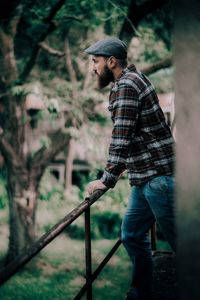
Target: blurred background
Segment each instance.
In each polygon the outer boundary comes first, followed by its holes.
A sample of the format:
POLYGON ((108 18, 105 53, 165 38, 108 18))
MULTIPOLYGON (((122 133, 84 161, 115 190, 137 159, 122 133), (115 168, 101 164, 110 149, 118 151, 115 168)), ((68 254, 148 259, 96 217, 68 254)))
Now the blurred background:
MULTIPOLYGON (((84 200, 85 186, 91 181, 100 177, 105 166, 112 128, 108 110, 109 87, 100 92, 96 87, 96 79, 92 71, 91 58, 84 53, 84 49, 101 38, 116 36, 128 44, 128 62, 132 63, 149 77, 155 87, 168 124, 176 138, 174 99, 174 69, 172 60, 173 48, 173 13, 170 1, 142 0, 115 0, 101 1, 93 0, 43 1, 19 0, 17 1, 1 1, 0 11, 0 160, 0 254, 2 266, 16 258, 23 248, 31 244, 84 200)), ((83 215, 49 245, 20 272, 0 289, 0 297, 5 300, 14 299, 58 299, 72 299, 84 283, 84 220, 83 215)), ((94 204, 91 210, 91 223, 93 266, 97 266, 119 236, 121 219, 125 211, 130 190, 128 181, 125 174, 113 190, 108 191, 103 197, 94 204)), ((124 248, 120 247, 94 284, 94 299, 122 299, 130 283, 131 266, 124 248)), ((157 227, 158 249, 171 250, 157 227)))

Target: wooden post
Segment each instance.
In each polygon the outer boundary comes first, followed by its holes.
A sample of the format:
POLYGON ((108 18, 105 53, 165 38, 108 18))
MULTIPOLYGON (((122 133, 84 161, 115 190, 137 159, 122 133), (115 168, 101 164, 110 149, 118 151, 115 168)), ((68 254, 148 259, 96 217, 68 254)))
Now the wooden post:
POLYGON ((178 214, 177 218, 178 252, 177 256, 178 264, 178 279, 179 295, 178 299, 185 300, 191 299, 195 300, 199 300, 200 256, 200 134, 199 130, 200 112, 200 1, 196 0, 186 1, 188 0, 176 0, 175 17, 175 58, 176 68, 175 101, 177 116, 177 197, 177 202, 178 214))

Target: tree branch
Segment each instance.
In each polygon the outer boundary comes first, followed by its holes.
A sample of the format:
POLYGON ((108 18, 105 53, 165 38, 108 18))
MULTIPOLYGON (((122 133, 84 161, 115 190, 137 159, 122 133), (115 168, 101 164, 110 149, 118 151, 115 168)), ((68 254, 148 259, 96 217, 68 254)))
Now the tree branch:
POLYGON ((68 37, 65 37, 64 44, 64 48, 66 60, 66 66, 69 73, 70 80, 72 83, 76 83, 77 81, 76 75, 75 71, 73 67, 71 53, 69 44, 68 37))
POLYGON ((169 0, 148 0, 143 3, 139 5, 135 3, 135 0, 132 0, 130 3, 127 16, 125 19, 120 32, 119 34, 119 38, 126 41, 128 45, 131 39, 135 34, 135 30, 132 28, 136 28, 141 20, 146 16, 151 13, 155 11, 165 5, 168 1, 169 0))
POLYGON ((22 164, 22 163, 19 159, 18 155, 17 155, 12 147, 5 138, 1 135, 0 138, 0 148, 1 152, 6 160, 14 166, 16 167, 20 167, 22 164))
POLYGON ((57 2, 51 10, 49 14, 44 20, 44 22, 49 23, 51 22, 58 11, 59 11, 66 1, 67 0, 61 0, 57 2))
POLYGON ((64 20, 68 19, 66 20, 70 19, 68 20, 73 20, 79 22, 85 21, 84 20, 84 18, 82 17, 80 17, 67 15, 63 17, 63 21, 64 20))
POLYGON ((22 0, 1 0, 0 3, 0 26, 2 26, 4 28, 8 28, 9 23, 10 25, 10 20, 11 20, 15 11, 20 4, 21 4, 22 0))
POLYGON ((44 42, 40 42, 39 45, 39 47, 51 55, 52 55, 56 56, 60 58, 66 55, 65 54, 65 53, 60 51, 53 48, 52 48, 44 42))
POLYGON ((92 69, 92 65, 93 63, 91 59, 88 59, 87 62, 87 71, 85 73, 85 77, 83 85, 83 91, 86 91, 92 81, 92 75, 91 71, 92 69))
POLYGON ((4 25, 0 24, 0 50, 2 57, 2 64, 1 83, 5 86, 11 83, 18 78, 18 74, 16 62, 14 52, 14 41, 17 29, 18 24, 21 17, 22 9, 22 5, 18 3, 18 4, 17 8, 16 6, 10 17, 6 22, 7 23, 7 27, 5 26, 5 22, 4 25))
POLYGON ((14 38, 16 34, 17 30, 17 27, 19 23, 22 13, 23 9, 23 7, 20 3, 17 8, 16 8, 12 17, 10 20, 9 27, 9 31, 10 33, 13 37, 14 38))
POLYGON ((44 41, 47 36, 57 28, 56 24, 53 22, 51 22, 48 27, 46 31, 43 32, 33 48, 32 54, 31 55, 21 75, 20 76, 20 81, 23 82, 29 74, 34 66, 35 64, 36 59, 38 55, 40 48, 39 44, 44 41))
POLYGON ((56 23, 52 21, 54 17, 56 14, 64 4, 66 0, 60 0, 54 5, 49 14, 45 19, 44 17, 43 21, 46 23, 48 23, 47 29, 41 34, 38 40, 33 48, 32 54, 29 59, 20 77, 20 80, 23 82, 29 74, 34 66, 35 64, 36 59, 38 55, 40 48, 39 44, 44 41, 47 36, 53 31, 57 28, 56 23))
POLYGON ((159 70, 161 69, 170 67, 172 64, 172 57, 170 56, 164 59, 157 62, 149 66, 142 69, 141 68, 141 72, 145 74, 146 75, 148 75, 154 73, 159 70))
POLYGON ((43 171, 48 164, 60 151, 62 151, 67 144, 67 142, 70 138, 70 133, 68 132, 63 132, 60 130, 58 130, 52 134, 50 138, 51 140, 51 144, 50 148, 43 147, 36 152, 33 158, 29 162, 29 168, 35 171, 36 171, 36 176, 40 176, 43 171))

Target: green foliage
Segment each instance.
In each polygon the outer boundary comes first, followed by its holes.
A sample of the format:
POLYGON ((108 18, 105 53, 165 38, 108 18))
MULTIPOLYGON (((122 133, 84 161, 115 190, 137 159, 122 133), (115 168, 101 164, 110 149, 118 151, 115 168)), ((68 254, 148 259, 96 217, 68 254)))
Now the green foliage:
POLYGON ((173 10, 173 6, 172 1, 167 1, 167 4, 161 9, 157 11, 153 14, 149 15, 143 20, 142 24, 146 27, 150 27, 153 29, 158 40, 162 40, 164 43, 168 51, 170 51, 172 47, 173 24, 174 22, 173 10))
POLYGON ((27 94, 27 92, 24 87, 25 86, 19 85, 17 85, 11 88, 11 94, 14 96, 21 96, 21 95, 23 96, 27 94))
POLYGON ((168 68, 170 69, 164 69, 157 72, 149 76, 149 77, 151 81, 154 85, 156 87, 156 91, 159 93, 163 93, 171 91, 175 90, 174 89, 174 69, 172 68, 168 68))
MULTIPOLYGON (((120 215, 116 212, 105 211, 103 212, 97 212, 94 214, 92 210, 91 213, 91 238, 94 239, 101 239, 103 238, 107 239, 111 239, 118 238, 120 235, 120 229, 121 219, 120 215)), ((74 239, 83 240, 85 237, 85 230, 83 224, 71 224, 65 231, 65 232, 70 238, 74 239)))
POLYGON ((92 216, 92 228, 96 226, 97 226, 101 237, 105 238, 110 239, 116 238, 120 236, 120 230, 121 218, 118 212, 106 211, 105 212, 97 213, 96 214, 92 216))
POLYGON ((94 114, 92 116, 92 113, 89 117, 89 120, 96 123, 100 124, 100 125, 105 127, 108 123, 108 119, 107 116, 103 115, 101 114, 103 113, 98 113, 94 114))
POLYGON ((0 175, 0 209, 4 209, 8 204, 8 197, 6 189, 6 181, 3 173, 5 172, 1 172, 0 175))
POLYGON ((104 6, 105 16, 103 20, 105 21, 104 26, 104 27, 106 34, 111 35, 118 35, 119 32, 124 21, 124 19, 127 15, 128 6, 130 1, 128 0, 120 1, 112 0, 114 1, 109 0, 108 1, 104 1, 104 6))
MULTIPOLYGON (((84 227, 81 226, 81 227, 76 224, 71 224, 65 231, 65 232, 70 238, 74 239, 83 240, 85 237, 85 232, 84 227)), ((91 233, 91 237, 93 238, 94 237, 93 230, 91 233)))
MULTIPOLYGON (((72 53, 72 60, 79 80, 84 79, 84 74, 81 73, 77 56, 82 56, 83 50, 87 44, 91 42, 91 31, 101 28, 109 35, 118 35, 124 20, 126 16, 130 0, 125 0, 121 1, 115 0, 102 1, 94 0, 70 0, 65 2, 61 9, 57 13, 54 19, 57 25, 56 31, 49 35, 47 43, 52 47, 57 49, 63 52, 63 42, 66 35, 69 40, 72 53)), ((24 12, 17 31, 16 43, 17 61, 21 71, 28 60, 33 48, 41 35, 47 30, 49 24, 44 21, 49 14, 56 1, 52 0, 50 1, 38 1, 25 4, 24 12)), ((173 17, 171 0, 166 5, 155 13, 147 15, 145 19, 140 22, 140 27, 147 29, 150 27, 154 34, 151 44, 147 44, 140 59, 143 63, 155 61, 165 54, 160 43, 162 42, 167 51, 171 51, 171 40, 173 23, 172 21, 173 17), (159 43, 160 47, 156 47, 159 43)), ((68 73, 65 67, 65 63, 63 59, 59 59, 48 54, 42 50, 37 61, 40 69, 49 71, 48 75, 50 80, 57 76, 69 80, 68 73)), ((148 33, 141 32, 142 40, 145 43, 148 33)), ((145 2, 137 0, 137 5, 145 2)))
POLYGON ((134 38, 132 41, 130 52, 135 62, 139 64, 142 68, 143 67, 156 62, 164 58, 170 54, 163 41, 158 39, 153 29, 153 28, 148 27, 140 25, 138 29, 139 33, 141 34, 141 38, 134 38))
POLYGON ((40 138, 40 145, 42 149, 43 147, 48 149, 50 147, 51 143, 50 137, 49 139, 47 136, 43 136, 41 137, 40 138))
MULTIPOLYGON (((140 37, 136 37, 132 39, 130 46, 129 53, 129 59, 135 63, 138 68, 141 69, 158 62, 166 58, 167 57, 171 56, 171 51, 170 47, 166 46, 166 42, 157 35, 153 26, 147 26, 147 23, 142 22, 138 28, 139 34, 140 32, 140 37)), ((173 90, 173 67, 168 69, 164 69, 157 72, 149 76, 150 79, 153 83, 156 88, 157 92, 168 92, 173 90)))
MULTIPOLYGON (((107 18, 111 10, 109 5, 105 2, 94 0, 71 0, 66 2, 57 13, 54 19, 57 25, 57 33, 62 39, 71 31, 76 34, 76 38, 72 37, 72 44, 77 45, 78 40, 81 37, 80 32, 84 33, 90 30, 94 30, 99 26, 104 24, 104 18, 107 18)), ((48 28, 49 24, 43 21, 49 14, 52 8, 55 4, 55 1, 51 0, 52 1, 37 1, 29 7, 24 9, 23 15, 18 30, 16 43, 18 47, 16 48, 20 69, 22 69, 32 49, 39 38, 48 28)), ((121 15, 121 11, 126 7, 124 4, 118 4, 119 8, 117 12, 115 12, 116 8, 112 5, 113 17, 111 18, 116 19, 115 25, 118 23, 117 16, 121 15)), ((61 50, 60 45, 57 45, 61 50)))
POLYGON ((41 200, 45 201, 49 201, 56 195, 54 194, 60 193, 58 189, 54 187, 49 191, 44 193, 40 193, 39 198, 41 200))
POLYGON ((53 200, 55 202, 59 201, 63 199, 64 188, 62 184, 55 181, 54 179, 54 185, 53 182, 53 178, 49 172, 48 169, 43 176, 41 181, 40 184, 39 195, 39 199, 45 201, 51 201, 53 200))
POLYGON ((58 101, 58 100, 53 98, 52 100, 51 98, 49 102, 48 100, 48 109, 50 113, 56 115, 54 116, 58 116, 58 115, 60 111, 60 107, 58 101))

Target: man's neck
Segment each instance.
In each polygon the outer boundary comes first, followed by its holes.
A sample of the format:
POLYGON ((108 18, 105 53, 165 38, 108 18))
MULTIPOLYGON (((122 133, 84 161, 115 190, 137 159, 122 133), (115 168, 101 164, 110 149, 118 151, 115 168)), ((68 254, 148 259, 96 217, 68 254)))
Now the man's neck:
POLYGON ((123 69, 118 67, 113 70, 114 80, 117 80, 122 74, 123 69))

